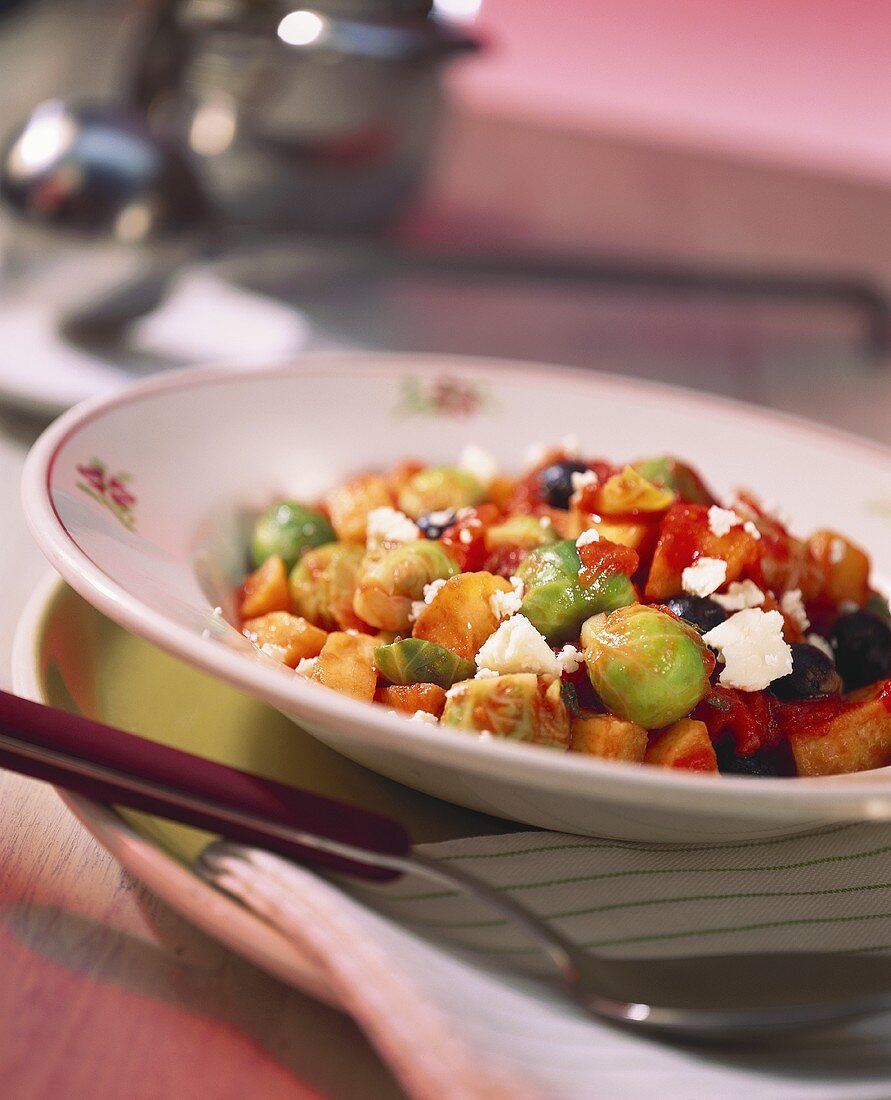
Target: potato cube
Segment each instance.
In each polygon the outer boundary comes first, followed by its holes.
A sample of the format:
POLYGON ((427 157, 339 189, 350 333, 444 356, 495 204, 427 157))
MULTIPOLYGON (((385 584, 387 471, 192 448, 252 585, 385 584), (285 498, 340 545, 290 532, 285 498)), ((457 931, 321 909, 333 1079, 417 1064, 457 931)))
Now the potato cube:
POLYGON ((439 717, 443 711, 446 699, 445 689, 433 683, 419 683, 408 685, 392 685, 379 688, 375 695, 375 701, 395 710, 411 714, 421 710, 439 717))
POLYGON ((864 551, 841 535, 831 530, 822 529, 815 532, 808 541, 808 550, 823 571, 822 595, 836 602, 852 601, 862 606, 868 600, 870 560, 864 551))
POLYGON ((638 763, 643 761, 648 744, 648 738, 646 730, 632 722, 612 715, 595 715, 588 717, 579 717, 571 719, 571 750, 604 758, 638 763))
POLYGON ((645 752, 644 763, 671 768, 716 773, 718 769, 715 751, 704 723, 695 719, 683 718, 668 727, 653 738, 645 752))
POLYGON ((356 477, 331 491, 325 499, 331 522, 339 539, 348 542, 365 542, 367 515, 375 509, 394 505, 387 478, 377 474, 367 474, 356 477))
POLYGON ((328 635, 312 674, 313 679, 342 694, 365 701, 373 701, 377 682, 377 674, 374 664, 374 651, 378 642, 370 635, 335 632, 328 635))
POLYGON ((833 775, 858 772, 888 765, 891 761, 891 680, 872 685, 841 699, 830 699, 812 704, 802 704, 798 710, 803 722, 793 725, 788 714, 784 722, 798 774, 804 776, 833 775))
POLYGON ((290 610, 290 601, 287 570, 284 562, 280 556, 272 555, 257 569, 248 576, 243 584, 239 606, 240 614, 243 619, 249 619, 275 612, 290 610))
POLYGON ((449 579, 437 593, 429 605, 425 606, 415 622, 413 633, 414 637, 437 643, 471 662, 484 642, 498 627, 499 619, 490 605, 491 596, 497 591, 509 592, 513 589, 507 580, 484 571, 460 574, 449 579))
POLYGON ((301 659, 315 657, 321 652, 327 637, 326 632, 312 625, 303 618, 281 611, 275 611, 263 616, 247 620, 243 625, 243 633, 259 646, 272 645, 283 650, 282 662, 294 669, 301 659))

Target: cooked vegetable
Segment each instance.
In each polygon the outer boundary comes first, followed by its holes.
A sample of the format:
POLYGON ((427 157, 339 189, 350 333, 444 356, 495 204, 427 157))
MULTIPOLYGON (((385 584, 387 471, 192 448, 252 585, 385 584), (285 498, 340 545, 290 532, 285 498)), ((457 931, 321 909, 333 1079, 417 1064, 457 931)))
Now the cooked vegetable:
POLYGON ((583 717, 572 717, 571 722, 571 750, 608 759, 639 763, 643 761, 648 743, 647 731, 631 721, 606 714, 583 717))
POLYGON ((416 638, 406 638, 384 646, 377 647, 375 651, 375 664, 382 676, 393 684, 406 685, 421 683, 433 683, 445 688, 451 687, 456 682, 473 677, 476 671, 475 664, 434 643, 416 638))
POLYGON ((823 529, 816 532, 808 539, 807 550, 822 570, 823 578, 821 595, 836 602, 850 601, 862 606, 866 603, 869 596, 869 559, 863 550, 835 531, 823 529))
POLYGON ((709 675, 714 665, 714 659, 694 628, 663 611, 637 604, 620 608, 607 615, 598 615, 585 622, 580 633, 592 687, 611 712, 649 729, 667 726, 690 712, 709 690, 709 675))
POLYGON ((276 555, 280 557, 289 571, 307 550, 335 540, 335 533, 325 516, 294 501, 281 501, 271 506, 259 519, 254 526, 251 543, 251 555, 255 566, 259 566, 271 556, 276 555))
POLYGON ((434 511, 454 510, 480 503, 485 495, 484 488, 476 478, 462 470, 441 466, 425 469, 411 477, 399 492, 398 499, 399 508, 414 519, 434 511))
POLYGON ((633 468, 646 479, 656 485, 673 491, 681 501, 706 505, 715 504, 716 500, 693 468, 670 456, 661 456, 656 458, 641 460, 633 464, 633 468))
POLYGON ((554 508, 567 509, 574 490, 572 482, 572 473, 583 473, 589 469, 586 463, 574 460, 565 460, 551 464, 541 469, 538 474, 538 485, 540 494, 544 502, 554 508))
POLYGON ((804 643, 793 643, 790 647, 792 654, 792 672, 773 681, 767 689, 777 698, 788 701, 822 697, 838 693, 843 683, 832 660, 817 647, 804 643))
POLYGON ((782 715, 782 721, 795 762, 797 774, 807 776, 846 774, 889 765, 891 757, 891 682, 881 681, 844 698, 832 698, 788 706, 782 715))
POLYGON ((671 489, 660 487, 652 483, 631 466, 627 466, 622 470, 607 479, 597 490, 592 500, 593 511, 606 516, 636 516, 642 513, 658 513, 664 511, 676 501, 676 495, 671 489))
POLYGON ((280 557, 274 555, 266 559, 262 565, 248 576, 244 582, 239 603, 239 610, 242 618, 252 618, 276 611, 286 611, 290 609, 287 572, 284 563, 280 557))
POLYGON ((887 677, 891 675, 891 628, 887 622, 868 611, 860 610, 841 615, 830 630, 829 641, 835 655, 837 669, 844 682, 846 690, 853 690, 887 677))
POLYGON ((378 508, 392 506, 392 497, 387 479, 381 475, 367 474, 352 479, 328 493, 326 501, 332 525, 339 539, 348 542, 364 542, 366 538, 366 526, 368 514, 378 508))
POLYGON ((375 640, 368 635, 336 632, 329 635, 317 660, 312 679, 341 693, 365 701, 373 701, 377 678, 374 661, 375 640))
POLYGON ((395 710, 410 714, 421 710, 439 717, 442 713, 445 704, 446 694, 444 688, 432 683, 417 683, 408 685, 389 685, 378 688, 375 694, 375 701, 395 710))
POLYGON ((364 554, 362 546, 340 543, 330 543, 307 552, 291 572, 289 581, 290 597, 295 612, 325 630, 350 629, 364 625, 353 610, 353 600, 359 566, 364 554))
POLYGON ((651 741, 644 758, 645 763, 664 767, 704 772, 718 772, 716 754, 704 722, 684 717, 659 734, 651 741))
POLYGON ((499 619, 490 603, 495 592, 511 593, 512 587, 507 580, 484 571, 471 573, 462 573, 449 579, 435 595, 430 604, 424 607, 414 624, 413 637, 437 643, 468 661, 472 661, 482 645, 498 626, 499 619))
POLYGON ((384 550, 367 551, 359 566, 353 600, 353 610, 364 621, 379 628, 403 632, 410 628, 412 603, 422 599, 425 586, 438 579, 445 579, 457 573, 457 566, 435 541, 418 540, 384 550))
POLYGON ((727 613, 721 605, 709 597, 699 597, 688 595, 682 595, 673 597, 665 601, 665 606, 677 616, 693 624, 701 633, 705 633, 722 623, 727 618, 727 613))
POLYGON ((609 611, 635 601, 636 594, 630 579, 622 574, 597 577, 589 584, 582 584, 579 578, 581 564, 575 543, 571 540, 562 540, 531 551, 517 572, 526 587, 521 611, 551 644, 559 644, 577 636, 582 622, 597 612, 609 611))
POLYGON ((484 537, 487 550, 491 551, 504 546, 515 546, 524 549, 532 549, 558 540, 560 536, 547 518, 528 515, 518 515, 498 524, 494 524, 486 529, 484 537))
POLYGON ((559 681, 537 677, 529 672, 463 681, 448 692, 442 719, 444 725, 462 729, 488 733, 494 736, 566 748, 569 741, 569 717, 561 697, 559 681))
POLYGON ((327 636, 324 631, 314 626, 302 618, 283 611, 276 611, 246 621, 243 625, 243 633, 259 646, 269 645, 274 646, 281 650, 283 663, 294 669, 301 659, 315 657, 320 653, 327 636))

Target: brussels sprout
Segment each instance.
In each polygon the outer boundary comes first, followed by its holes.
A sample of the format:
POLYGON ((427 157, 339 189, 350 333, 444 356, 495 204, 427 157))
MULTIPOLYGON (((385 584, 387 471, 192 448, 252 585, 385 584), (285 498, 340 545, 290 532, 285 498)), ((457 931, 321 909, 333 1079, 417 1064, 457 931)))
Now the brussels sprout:
POLYGON ((649 481, 657 485, 673 491, 683 502, 709 505, 715 504, 716 500, 705 485, 697 472, 691 467, 670 456, 662 456, 639 461, 633 464, 633 469, 649 481))
POLYGON ((251 542, 251 557, 256 568, 272 555, 280 555, 289 571, 307 550, 335 540, 335 533, 325 516, 294 501, 280 501, 271 506, 257 521, 253 530, 251 542))
POLYGON ((583 585, 579 580, 580 559, 574 540, 561 540, 532 551, 519 568, 518 574, 524 581, 526 593, 520 610, 553 646, 576 637, 584 620, 598 612, 609 611, 634 602, 637 597, 629 577, 619 573, 595 578, 591 584, 583 585))
POLYGON ((354 612, 366 622, 381 629, 404 631, 409 628, 412 602, 421 599, 426 585, 437 579, 447 579, 458 572, 458 567, 436 541, 419 540, 385 550, 366 553, 359 568, 353 602, 354 612))
POLYGON ((559 534, 546 517, 541 518, 529 515, 517 515, 509 518, 505 522, 487 527, 485 534, 486 549, 491 551, 501 546, 515 546, 525 549, 532 549, 559 540, 559 534))
POLYGON ((591 684, 609 711, 651 730, 667 726, 690 712, 709 690, 709 675, 714 661, 695 628, 656 608, 634 604, 590 618, 582 627, 581 638, 591 684))
POLYGON ((375 649, 374 659, 378 672, 393 684, 400 685, 431 683, 448 689, 456 682, 472 678, 476 670, 475 664, 460 657, 438 644, 413 638, 408 638, 375 649))
POLYGON ((485 497, 484 488, 476 478, 466 472, 450 467, 430 467, 412 476, 399 492, 397 506, 414 520, 433 511, 454 510, 480 503, 485 497))
POLYGON ((345 630, 362 624, 352 607, 358 571, 364 552, 361 546, 333 542, 307 551, 291 571, 289 579, 290 597, 295 613, 328 631, 345 630))
POLYGON ((448 693, 442 719, 444 725, 467 730, 485 731, 495 736, 567 749, 569 741, 569 717, 561 696, 559 680, 548 681, 528 672, 463 681, 448 693))

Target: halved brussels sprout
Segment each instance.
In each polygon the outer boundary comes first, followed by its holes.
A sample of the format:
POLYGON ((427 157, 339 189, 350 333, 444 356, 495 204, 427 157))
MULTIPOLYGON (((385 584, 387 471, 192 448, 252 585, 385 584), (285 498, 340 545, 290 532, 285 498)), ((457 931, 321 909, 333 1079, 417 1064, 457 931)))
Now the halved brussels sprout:
POLYGON ((517 515, 511 517, 504 522, 487 527, 485 534, 485 542, 487 550, 491 551, 501 546, 515 546, 525 549, 532 549, 559 540, 559 534, 547 518, 528 515, 517 515))
POLYGON ((421 599, 426 585, 437 579, 447 579, 459 571, 457 566, 436 541, 420 540, 383 550, 366 553, 359 568, 353 602, 353 609, 360 618, 374 626, 388 630, 404 631, 409 628, 412 602, 421 599))
POLYGON ((374 656, 377 669, 391 684, 402 685, 431 683, 448 689, 456 682, 472 678, 476 670, 475 664, 460 657, 435 643, 413 638, 406 638, 388 645, 376 647, 374 656))
POLYGON ((582 623, 593 614, 611 610, 634 602, 637 598, 633 585, 627 576, 620 574, 597 577, 589 584, 582 585, 579 580, 580 559, 574 540, 562 540, 531 551, 519 568, 518 575, 524 580, 525 592, 521 611, 552 645, 571 640, 577 636, 582 623))
POLYGON ((279 555, 289 571, 307 550, 335 540, 335 533, 325 516, 294 501, 278 501, 259 517, 253 529, 251 544, 251 556, 255 567, 259 567, 269 556, 279 555))
POLYGON ((415 520, 433 511, 454 510, 479 504, 485 497, 485 489, 476 478, 464 471, 449 467, 431 467, 413 475, 400 490, 398 496, 398 507, 415 520))
POLYGON ((353 600, 359 566, 365 551, 362 546, 335 542, 307 551, 291 571, 289 582, 291 601, 295 613, 328 631, 345 630, 363 625, 353 610, 353 600))
POLYGON ((632 467, 650 482, 675 492, 682 502, 710 505, 716 503, 716 499, 708 489, 697 472, 691 467, 671 456, 661 456, 635 462, 632 467))
POLYGON ((593 687, 609 711, 648 729, 662 728, 688 714, 709 691, 709 675, 714 666, 714 659, 694 628, 663 611, 637 603, 587 620, 582 627, 581 636, 589 677, 593 687))
POLYGON ((548 681, 529 672, 463 681, 451 689, 447 696, 441 723, 451 727, 489 733, 495 736, 563 748, 568 748, 570 727, 568 713, 562 700, 559 680, 548 681))

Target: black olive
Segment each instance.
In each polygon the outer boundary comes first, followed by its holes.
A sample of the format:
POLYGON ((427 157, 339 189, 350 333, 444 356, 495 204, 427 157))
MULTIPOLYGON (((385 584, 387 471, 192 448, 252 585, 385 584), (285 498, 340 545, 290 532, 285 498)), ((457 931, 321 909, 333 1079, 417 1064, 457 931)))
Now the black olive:
POLYGON ((831 628, 828 639, 836 655, 836 665, 848 692, 891 676, 891 626, 870 611, 858 610, 839 617, 831 628))
POLYGON ((737 755, 733 738, 728 737, 716 743, 715 747, 719 771, 723 774, 728 774, 757 777, 776 776, 790 774, 788 764, 783 760, 782 753, 775 750, 759 750, 749 755, 737 755))
POLYGON ((584 473, 590 468, 580 461, 560 461, 543 468, 538 475, 539 489, 544 502, 552 507, 564 509, 568 509, 570 498, 573 494, 572 473, 584 473))
POLYGON ((688 595, 671 597, 664 605, 676 615, 694 625, 701 633, 705 633, 722 623, 726 619, 727 614, 723 607, 709 597, 699 597, 688 595))
POLYGON ((416 521, 418 527, 426 538, 432 540, 438 540, 444 531, 456 522, 456 512, 452 510, 439 510, 420 517, 416 521))
POLYGON ((806 643, 794 643, 790 646, 793 665, 792 672, 772 682, 768 689, 775 697, 785 701, 798 701, 836 694, 841 689, 841 679, 832 661, 821 649, 806 643))

